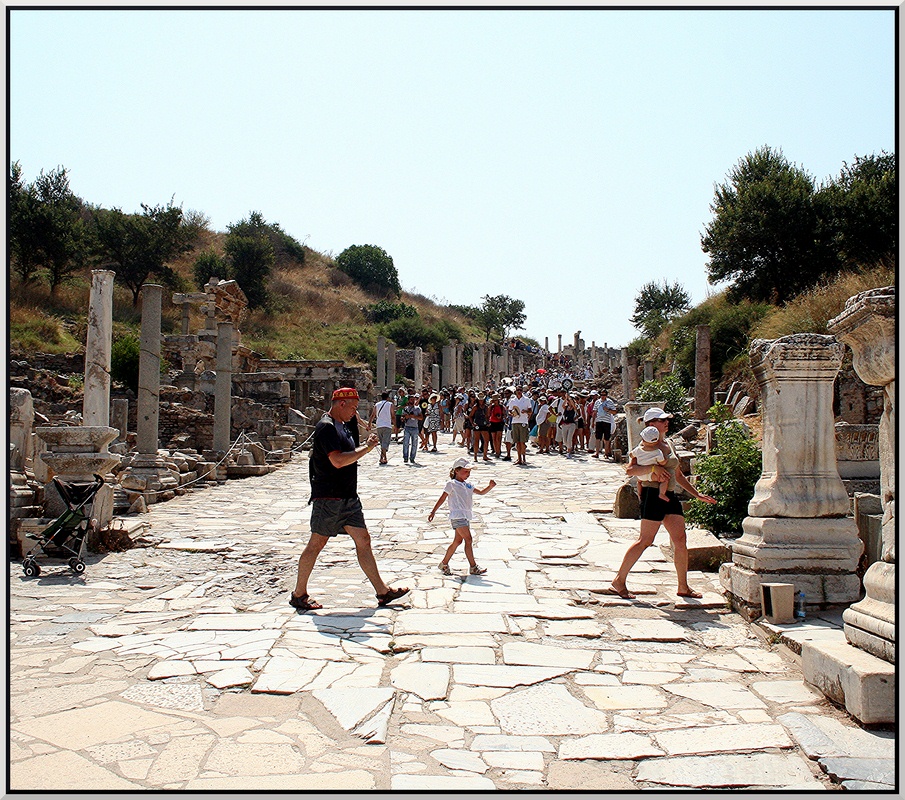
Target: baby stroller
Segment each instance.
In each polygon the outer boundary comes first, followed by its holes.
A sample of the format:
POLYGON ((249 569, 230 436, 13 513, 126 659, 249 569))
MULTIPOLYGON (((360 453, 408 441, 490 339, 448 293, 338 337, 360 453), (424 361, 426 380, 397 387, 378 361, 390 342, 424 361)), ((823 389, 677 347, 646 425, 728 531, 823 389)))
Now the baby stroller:
POLYGON ((26 577, 38 577, 42 571, 34 558, 39 550, 48 557, 62 559, 68 558, 68 564, 74 573, 81 574, 85 571, 86 534, 98 524, 90 516, 93 500, 103 484, 103 479, 95 473, 95 480, 89 483, 79 482, 66 482, 56 477, 52 479, 56 489, 66 506, 66 510, 39 534, 39 542, 24 556, 23 570, 26 577))

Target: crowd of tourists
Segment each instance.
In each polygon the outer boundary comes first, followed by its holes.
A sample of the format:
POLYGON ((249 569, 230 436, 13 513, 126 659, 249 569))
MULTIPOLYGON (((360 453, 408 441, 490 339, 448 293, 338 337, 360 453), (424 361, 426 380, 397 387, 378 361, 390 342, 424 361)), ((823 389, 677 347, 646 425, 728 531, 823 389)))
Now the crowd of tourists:
MULTIPOLYGON (((401 388, 384 392, 372 410, 367 428, 376 430, 381 446, 380 463, 386 463, 390 441, 402 439, 403 463, 415 464, 420 452, 437 452, 437 436, 439 432, 452 433, 452 444, 463 447, 474 459, 512 461, 517 465, 525 465, 529 443, 540 454, 572 457, 585 451, 594 458, 613 459, 612 438, 618 407, 603 384, 576 388, 577 381, 569 371, 542 371, 515 375, 498 382, 490 380, 478 386, 443 387, 437 391, 428 386, 418 391, 401 388)), ((582 370, 580 381, 587 383, 587 377, 582 370)))

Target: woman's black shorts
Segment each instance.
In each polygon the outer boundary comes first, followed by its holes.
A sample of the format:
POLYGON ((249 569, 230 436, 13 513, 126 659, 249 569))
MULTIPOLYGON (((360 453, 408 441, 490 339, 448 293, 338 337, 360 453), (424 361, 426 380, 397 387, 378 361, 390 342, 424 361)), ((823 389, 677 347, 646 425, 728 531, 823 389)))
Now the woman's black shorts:
POLYGON ((608 442, 611 438, 612 427, 610 423, 605 421, 597 421, 595 427, 595 436, 597 439, 601 439, 608 442))
POLYGON ((674 492, 667 491, 667 501, 660 500, 658 487, 642 486, 640 499, 641 519, 662 522, 666 515, 676 514, 680 515, 684 514, 681 502, 677 498, 674 492))
POLYGON ((489 424, 488 429, 491 433, 495 433, 502 432, 504 428, 504 422, 493 423, 493 422, 489 424))

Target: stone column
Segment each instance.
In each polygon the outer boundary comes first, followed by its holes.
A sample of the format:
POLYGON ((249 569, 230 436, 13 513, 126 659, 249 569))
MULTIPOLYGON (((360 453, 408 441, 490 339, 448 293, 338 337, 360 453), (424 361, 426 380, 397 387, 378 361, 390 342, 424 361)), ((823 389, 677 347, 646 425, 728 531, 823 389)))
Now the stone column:
POLYGON ((233 323, 221 322, 217 324, 217 335, 216 374, 214 400, 213 450, 220 452, 228 451, 231 441, 231 395, 233 323))
POLYGON ((883 507, 881 560, 871 565, 864 576, 866 597, 853 605, 843 613, 844 631, 850 643, 886 661, 895 663, 895 631, 896 569, 895 546, 895 478, 896 463, 895 440, 896 326, 895 286, 890 286, 861 293, 849 299, 843 313, 829 322, 829 330, 852 349, 854 369, 860 378, 869 385, 882 386, 884 390, 884 408, 879 427, 879 441, 881 480, 881 502, 883 507))
POLYGON ((156 454, 159 446, 159 423, 160 347, 162 285, 146 284, 141 287, 141 319, 139 381, 137 401, 137 444, 138 452, 144 454, 156 454))
POLYGON ((709 325, 697 325, 696 330, 694 399, 694 410, 695 418, 702 420, 706 419, 706 413, 711 405, 711 342, 709 325))
POLYGON ((525 372, 525 368, 524 357, 523 355, 519 355, 518 360, 518 371, 520 374, 525 372))
POLYGON ((637 357, 628 357, 628 372, 629 390, 631 399, 634 399, 636 391, 639 385, 638 374, 638 361, 637 357))
POLYGON ((386 365, 386 340, 384 336, 378 336, 377 341, 377 389, 379 393, 387 388, 386 365))
POLYGON ((127 437, 129 401, 125 398, 116 398, 111 401, 111 426, 117 429, 120 432, 115 441, 117 443, 125 442, 127 437))
POLYGON ((581 341, 580 336, 581 330, 574 332, 573 340, 574 355, 577 364, 579 354, 581 347, 581 341))
POLYGON ((558 338, 557 353, 560 354, 562 353, 562 335, 558 333, 558 338))
POLYGON ((431 386, 433 391, 439 391, 440 387, 440 366, 434 362, 431 366, 431 386))
POLYGON ((848 516, 850 501, 836 467, 832 402, 834 379, 841 365, 844 347, 828 335, 797 334, 774 340, 755 340, 750 347, 751 366, 760 386, 763 415, 763 469, 743 524, 743 536, 731 544, 732 564, 723 564, 719 576, 735 607, 751 619, 760 614, 760 583, 787 582, 806 593, 808 604, 851 603, 859 597, 860 583, 855 572, 862 547, 854 520, 848 516))
MULTIPOLYGON (((137 451, 120 482, 123 489, 130 493, 142 495, 146 503, 150 504, 172 498, 178 485, 178 471, 170 468, 165 459, 158 454, 159 442, 159 406, 161 313, 162 285, 146 284, 141 287, 141 319, 139 381, 137 401, 137 451)), ((130 503, 138 498, 129 495, 130 503)))
POLYGON ((109 423, 110 385, 110 373, 112 338, 113 283, 115 272, 107 270, 92 270, 85 357, 83 413, 83 425, 106 427, 109 423))
POLYGON ((643 365, 643 379, 645 382, 653 380, 654 376, 653 362, 649 360, 644 360, 643 365))
POLYGON ((414 352, 414 387, 416 392, 420 392, 423 385, 424 377, 423 351, 421 347, 415 347, 414 352))
POLYGON ((549 353, 549 337, 545 337, 544 342, 544 350, 549 353))
POLYGON ((629 357, 627 348, 622 348, 621 353, 621 371, 622 385, 623 401, 626 402, 633 400, 633 396, 629 376, 629 357))
POLYGON ((446 387, 450 386, 454 381, 455 366, 454 362, 455 352, 455 348, 452 344, 442 347, 442 385, 446 387))
POLYGON ((396 383, 396 375, 397 371, 396 364, 396 354, 397 348, 395 342, 390 341, 387 346, 387 373, 386 378, 388 386, 395 387, 396 383))
POLYGON ((457 344, 455 347, 456 360, 455 367, 455 382, 457 387, 465 385, 464 354, 464 344, 457 344))

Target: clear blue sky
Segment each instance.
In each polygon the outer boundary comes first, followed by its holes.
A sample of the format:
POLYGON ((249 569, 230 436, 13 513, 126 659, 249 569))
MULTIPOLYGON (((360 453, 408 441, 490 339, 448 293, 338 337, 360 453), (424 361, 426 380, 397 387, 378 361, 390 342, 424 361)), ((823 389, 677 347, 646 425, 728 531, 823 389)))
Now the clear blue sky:
POLYGON ((313 248, 336 255, 351 244, 377 244, 393 256, 403 287, 449 303, 479 304, 482 294, 506 294, 525 301, 529 337, 570 340, 578 328, 586 342, 622 346, 638 335, 629 322, 637 292, 647 281, 679 281, 698 303, 709 293, 700 239, 715 189, 742 156, 764 144, 778 149, 820 181, 830 177, 855 156, 895 149, 894 10, 656 10, 378 10, 12 11, 10 23, 10 159, 21 161, 27 180, 60 164, 69 169, 72 189, 86 201, 129 211, 169 201, 205 213, 218 231, 255 210, 313 248))

